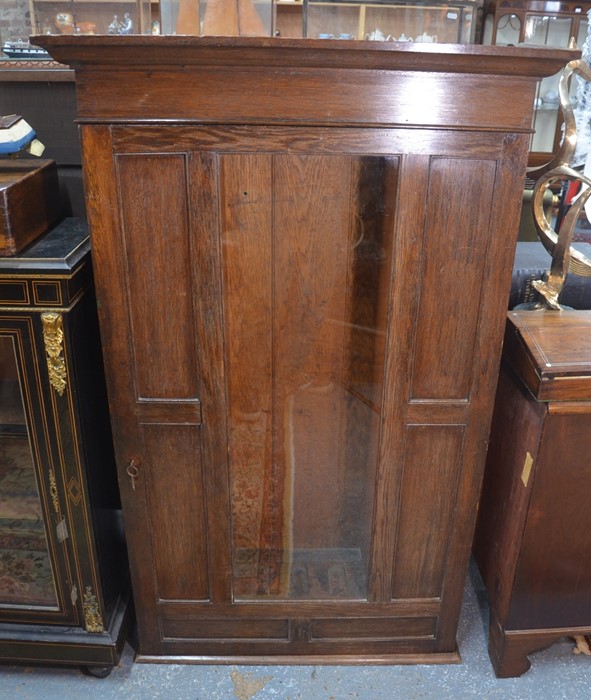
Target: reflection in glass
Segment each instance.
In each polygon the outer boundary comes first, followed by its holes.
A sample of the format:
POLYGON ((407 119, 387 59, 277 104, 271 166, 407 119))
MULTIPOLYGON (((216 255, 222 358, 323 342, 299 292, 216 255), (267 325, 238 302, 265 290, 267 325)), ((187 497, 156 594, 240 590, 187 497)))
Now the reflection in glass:
POLYGON ((525 21, 525 36, 524 43, 530 45, 561 47, 567 48, 572 30, 572 20, 569 18, 564 18, 527 14, 525 21))
POLYGON ((474 37, 473 15, 476 3, 466 0, 455 3, 442 3, 435 0, 430 3, 402 2, 398 3, 348 4, 318 2, 311 0, 304 4, 304 36, 310 38, 359 39, 363 40, 435 43, 470 43, 474 37))
POLYGON ((374 478, 377 461, 382 403, 387 314, 390 289, 392 236, 398 160, 394 157, 304 156, 225 156, 222 166, 225 209, 223 224, 224 286, 230 432, 234 598, 367 599, 374 478), (290 202, 295 197, 307 203, 296 208, 290 202))
POLYGON ((66 3, 61 0, 31 0, 31 25, 33 34, 76 35, 117 35, 146 34, 151 32, 151 17, 150 2, 146 0, 117 0, 117 2, 104 2, 104 0, 70 0, 66 3))
POLYGON ((0 606, 32 607, 43 606, 56 606, 56 594, 32 453, 27 429, 14 345, 12 337, 0 336, 0 606))
POLYGON ((576 42, 578 47, 582 48, 587 38, 588 30, 588 23, 585 19, 581 19, 579 24, 579 28, 576 42))
POLYGON ((162 22, 161 33, 166 34, 183 34, 201 36, 272 36, 276 0, 218 0, 160 0, 160 17, 162 22))

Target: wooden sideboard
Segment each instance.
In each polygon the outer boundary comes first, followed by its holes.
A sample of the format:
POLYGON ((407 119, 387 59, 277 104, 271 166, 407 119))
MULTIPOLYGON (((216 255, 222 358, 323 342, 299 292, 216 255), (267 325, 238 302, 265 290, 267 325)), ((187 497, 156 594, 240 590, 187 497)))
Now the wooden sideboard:
POLYGON ((514 311, 509 314, 481 503, 474 545, 474 553, 487 589, 490 606, 489 652, 498 677, 519 676, 530 668, 529 655, 565 637, 591 635, 591 555, 589 494, 591 477, 591 311, 536 312, 514 311))
POLYGON ((576 52, 359 42, 171 37, 36 37, 56 59, 75 68, 86 189, 111 411, 139 628, 139 660, 315 662, 457 661, 456 632, 485 456, 521 202, 536 81, 576 56, 576 52))

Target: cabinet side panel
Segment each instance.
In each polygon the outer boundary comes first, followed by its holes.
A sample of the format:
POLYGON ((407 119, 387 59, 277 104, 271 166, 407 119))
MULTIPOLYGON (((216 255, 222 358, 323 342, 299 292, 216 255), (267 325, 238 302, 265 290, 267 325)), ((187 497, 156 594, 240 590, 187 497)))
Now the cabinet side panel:
POLYGON ((591 512, 589 508, 589 497, 591 481, 591 404, 581 402, 578 411, 585 405, 589 413, 550 414, 546 417, 536 470, 534 475, 530 502, 515 579, 511 604, 506 626, 511 629, 570 628, 591 626, 591 541, 589 535, 591 527, 591 512))
POLYGON ((473 548, 475 558, 486 587, 491 608, 494 614, 504 625, 508 611, 533 481, 538 464, 538 453, 543 427, 546 404, 536 402, 503 362, 501 366, 490 435, 490 439, 473 548), (531 470, 529 476, 526 470, 529 463, 531 470))
POLYGON ((423 275, 420 305, 417 322, 416 353, 411 392, 411 399, 468 399, 478 322, 486 246, 485 237, 489 229, 489 221, 496 166, 495 162, 463 159, 434 158, 431 162, 426 208, 423 275))
POLYGON ((400 502, 400 515, 398 534, 398 544, 395 555, 392 598, 437 597, 441 595, 446 560, 447 544, 451 536, 451 528, 456 499, 459 468, 464 431, 463 426, 424 426, 408 426, 400 502))
POLYGON ((206 538, 207 534, 199 427, 194 425, 142 425, 146 478, 148 485, 149 515, 153 531, 152 544, 158 598, 165 599, 205 600, 209 597, 207 554, 206 538))
POLYGON ((122 225, 125 237, 128 287, 132 303, 130 308, 135 360, 135 379, 138 398, 193 398, 197 396, 196 371, 196 360, 192 334, 188 332, 192 327, 192 311, 185 161, 184 155, 121 155, 117 157, 122 225))

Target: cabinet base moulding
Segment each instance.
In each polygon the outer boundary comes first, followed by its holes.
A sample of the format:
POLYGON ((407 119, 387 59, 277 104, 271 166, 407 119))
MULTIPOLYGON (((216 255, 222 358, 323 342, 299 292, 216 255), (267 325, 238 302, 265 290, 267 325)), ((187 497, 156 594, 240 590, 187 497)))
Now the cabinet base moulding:
POLYGON ((457 650, 449 653, 435 653, 372 655, 357 654, 353 657, 346 655, 291 655, 281 656, 276 654, 267 656, 246 655, 242 656, 193 656, 173 655, 165 656, 138 654, 134 660, 139 663, 202 664, 211 664, 232 665, 236 664, 251 665, 404 665, 427 664, 458 664, 462 662, 460 654, 457 650))
POLYGON ((532 665, 528 655, 544 650, 561 639, 567 637, 586 636, 591 634, 591 627, 529 630, 503 630, 498 621, 491 620, 489 644, 489 653, 497 678, 507 678, 521 676, 529 670, 532 665))
POLYGON ((0 630, 0 657, 2 663, 45 664, 91 668, 113 668, 119 661, 134 617, 129 588, 119 599, 108 629, 101 633, 91 634, 78 627, 67 630, 39 625, 1 625, 0 630))

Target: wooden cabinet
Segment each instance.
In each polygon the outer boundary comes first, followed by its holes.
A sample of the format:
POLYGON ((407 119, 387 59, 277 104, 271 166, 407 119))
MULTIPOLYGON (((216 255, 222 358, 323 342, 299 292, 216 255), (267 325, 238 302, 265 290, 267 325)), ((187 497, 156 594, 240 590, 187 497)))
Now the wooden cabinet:
POLYGON ((79 220, 67 219, 16 257, 0 259, 0 658, 1 662, 48 663, 84 666, 97 675, 108 673, 120 656, 128 626, 130 606, 129 578, 101 358, 87 229, 79 220))
POLYGON ((501 677, 519 676, 530 668, 529 654, 544 648, 566 636, 591 634, 591 559, 589 494, 591 479, 591 311, 538 312, 521 311, 509 313, 503 366, 499 382, 474 550, 490 601, 490 627, 489 652, 497 675, 501 677))
POLYGON ((119 39, 39 37, 56 59, 75 66, 89 214, 112 418, 139 624, 140 660, 393 661, 457 661, 455 639, 491 415, 523 185, 533 96, 537 78, 558 68, 572 53, 469 47, 440 49, 315 41, 162 37, 119 39))

